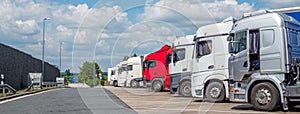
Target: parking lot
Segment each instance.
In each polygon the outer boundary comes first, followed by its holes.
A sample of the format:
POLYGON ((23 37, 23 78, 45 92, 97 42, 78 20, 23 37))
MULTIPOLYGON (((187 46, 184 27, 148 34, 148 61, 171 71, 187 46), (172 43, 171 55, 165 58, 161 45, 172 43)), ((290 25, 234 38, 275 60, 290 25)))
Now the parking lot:
POLYGON ((269 114, 282 114, 280 113, 289 114, 300 114, 300 107, 296 107, 295 110, 284 112, 280 110, 273 112, 268 112, 258 111, 254 110, 250 104, 242 103, 214 103, 202 102, 201 99, 188 97, 181 97, 176 94, 169 94, 169 92, 150 92, 143 88, 138 88, 138 89, 118 87, 106 86, 105 88, 110 91, 118 97, 137 112, 141 114, 154 114, 152 113, 161 114, 176 114, 180 113, 187 114, 200 114, 204 113, 211 114, 231 113, 238 114, 260 114, 264 113, 269 114))

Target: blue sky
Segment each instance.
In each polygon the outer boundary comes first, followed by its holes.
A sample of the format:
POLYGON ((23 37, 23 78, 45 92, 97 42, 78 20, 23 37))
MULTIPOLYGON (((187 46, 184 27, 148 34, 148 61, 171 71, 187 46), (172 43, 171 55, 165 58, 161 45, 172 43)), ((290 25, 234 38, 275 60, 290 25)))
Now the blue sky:
POLYGON ((46 21, 46 32, 45 58, 48 63, 55 65, 59 65, 59 52, 60 42, 64 42, 62 53, 62 71, 69 69, 74 72, 79 72, 78 67, 85 61, 95 61, 100 64, 101 69, 104 71, 120 62, 124 56, 136 53, 139 55, 150 53, 160 48, 164 44, 169 44, 177 36, 182 36, 196 33, 197 28, 203 25, 219 22, 227 17, 232 16, 239 19, 243 13, 261 9, 271 9, 300 6, 300 0, 294 0, 283 1, 275 0, 182 0, 89 0, 2 0, 0 3, 1 8, 0 13, 1 18, 0 23, 0 42, 13 47, 30 54, 37 58, 41 58, 42 46, 42 19, 48 17, 52 19, 46 21))

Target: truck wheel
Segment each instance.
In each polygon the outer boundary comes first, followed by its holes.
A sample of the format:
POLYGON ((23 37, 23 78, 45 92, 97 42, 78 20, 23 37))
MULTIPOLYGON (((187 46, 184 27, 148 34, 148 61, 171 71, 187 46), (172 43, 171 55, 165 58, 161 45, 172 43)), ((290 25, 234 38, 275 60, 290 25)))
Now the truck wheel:
POLYGON ((136 80, 132 80, 130 84, 130 85, 132 88, 136 88, 140 85, 139 84, 136 80))
POLYGON ((275 110, 279 105, 279 101, 280 101, 279 97, 279 93, 275 87, 270 83, 266 82, 267 83, 260 83, 254 86, 251 92, 251 103, 256 110, 260 110, 269 111, 275 110))
POLYGON ((180 95, 187 97, 192 96, 191 91, 191 85, 190 81, 184 81, 184 82, 180 84, 179 89, 180 95))
POLYGON ((118 86, 118 82, 116 81, 114 81, 113 84, 114 87, 117 87, 118 86))
POLYGON ((152 85, 152 90, 156 92, 162 91, 162 87, 163 85, 161 81, 157 80, 153 82, 152 85))
POLYGON ((225 89, 221 83, 217 82, 213 82, 209 83, 206 89, 205 94, 206 100, 208 100, 210 102, 223 102, 225 99, 225 89))

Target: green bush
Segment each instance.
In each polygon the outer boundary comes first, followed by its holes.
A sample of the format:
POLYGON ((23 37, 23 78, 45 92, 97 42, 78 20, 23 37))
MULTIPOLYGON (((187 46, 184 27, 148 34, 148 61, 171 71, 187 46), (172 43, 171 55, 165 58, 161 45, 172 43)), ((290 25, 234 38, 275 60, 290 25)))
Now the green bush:
POLYGON ((71 78, 74 76, 63 76, 64 78, 64 82, 72 83, 71 82, 71 78))
POLYGON ((103 87, 106 80, 107 82, 107 76, 105 75, 103 75, 101 81, 100 82, 103 87))
MULTIPOLYGON (((88 79, 84 82, 89 86, 91 87, 98 86, 100 83, 102 86, 102 80, 96 78, 94 79, 88 79)), ((104 85, 104 82, 103 83, 104 85)))

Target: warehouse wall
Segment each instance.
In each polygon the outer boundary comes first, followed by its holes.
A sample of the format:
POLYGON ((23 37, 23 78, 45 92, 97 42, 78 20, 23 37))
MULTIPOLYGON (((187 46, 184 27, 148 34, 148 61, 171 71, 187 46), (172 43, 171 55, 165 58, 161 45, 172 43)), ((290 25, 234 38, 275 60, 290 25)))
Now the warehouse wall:
MULTIPOLYGON (((1 43, 0 44, 0 74, 4 74, 5 78, 4 82, 10 85, 14 88, 18 90, 27 88, 29 84, 29 78, 28 73, 41 73, 42 63, 42 61, 33 57, 30 55, 18 50, 8 46, 1 43)), ((56 77, 60 76, 58 68, 46 62, 45 63, 45 75, 43 81, 48 82, 56 82, 56 77)))

